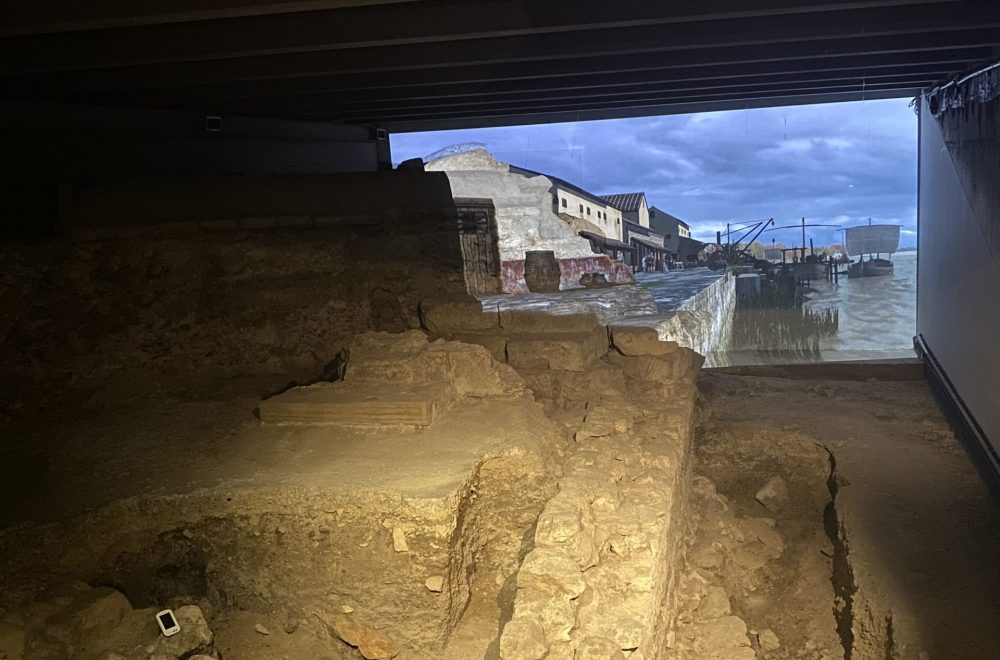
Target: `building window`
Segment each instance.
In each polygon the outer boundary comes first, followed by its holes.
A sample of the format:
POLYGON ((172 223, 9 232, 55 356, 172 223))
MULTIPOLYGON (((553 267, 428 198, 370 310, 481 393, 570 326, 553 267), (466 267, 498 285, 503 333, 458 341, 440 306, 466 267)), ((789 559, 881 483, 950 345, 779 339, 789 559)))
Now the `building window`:
POLYGON ((567 208, 568 204, 567 199, 565 198, 561 198, 561 205, 563 208, 567 208))
POLYGON ((587 206, 586 213, 588 216, 591 215, 591 208, 587 206))
POLYGON ((584 205, 582 204, 580 204, 579 206, 579 210, 582 214, 584 210, 584 205))
POLYGON ((671 234, 665 234, 665 237, 666 239, 670 239, 671 238, 671 234))

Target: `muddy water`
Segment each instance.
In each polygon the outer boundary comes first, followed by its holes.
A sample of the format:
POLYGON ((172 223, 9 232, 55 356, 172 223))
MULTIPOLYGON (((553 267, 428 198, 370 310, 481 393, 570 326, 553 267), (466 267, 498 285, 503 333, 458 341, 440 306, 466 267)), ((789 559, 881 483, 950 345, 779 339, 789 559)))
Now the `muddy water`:
POLYGON ((912 339, 915 332, 916 306, 916 252, 893 255, 894 272, 891 276, 853 279, 841 277, 838 284, 814 282, 801 308, 736 310, 732 334, 725 348, 716 357, 718 363, 733 365, 778 362, 827 361, 913 357, 912 339))

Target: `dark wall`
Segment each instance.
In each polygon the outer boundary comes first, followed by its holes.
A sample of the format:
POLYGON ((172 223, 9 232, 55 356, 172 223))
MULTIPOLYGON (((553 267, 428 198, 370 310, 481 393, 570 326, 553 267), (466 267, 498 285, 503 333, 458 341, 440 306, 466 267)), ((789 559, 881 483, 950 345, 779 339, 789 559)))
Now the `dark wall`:
POLYGON ((985 103, 973 102, 932 115, 925 98, 920 105, 919 240, 917 331, 996 450, 1000 451, 1000 98, 985 103))
POLYGON ((437 295, 464 295, 465 286, 456 212, 448 180, 442 173, 393 172, 297 177, 231 177, 88 186, 77 190, 77 201, 67 209, 66 230, 61 240, 42 244, 0 244, 0 417, 92 400, 120 401, 132 396, 209 397, 224 395, 259 396, 291 381, 303 382, 319 377, 356 334, 370 330, 396 332, 420 327, 419 302, 437 295))
POLYGON ((13 102, 0 106, 0 132, 3 136, 3 159, 7 163, 0 187, 4 201, 4 219, 0 239, 16 240, 45 238, 51 234, 57 207, 57 189, 60 184, 87 184, 145 178, 202 175, 325 174, 372 171, 389 166, 388 140, 373 140, 368 127, 228 116, 222 118, 221 131, 208 131, 204 115, 185 113, 13 102))

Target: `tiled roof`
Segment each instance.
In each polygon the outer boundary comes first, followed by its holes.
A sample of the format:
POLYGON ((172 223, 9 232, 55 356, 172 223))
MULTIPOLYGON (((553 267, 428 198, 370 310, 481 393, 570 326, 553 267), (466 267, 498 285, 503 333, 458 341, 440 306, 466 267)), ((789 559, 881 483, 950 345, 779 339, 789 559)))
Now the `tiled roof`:
POLYGON ((644 192, 633 192, 631 193, 621 193, 602 196, 603 200, 608 204, 624 212, 638 211, 645 196, 644 192))

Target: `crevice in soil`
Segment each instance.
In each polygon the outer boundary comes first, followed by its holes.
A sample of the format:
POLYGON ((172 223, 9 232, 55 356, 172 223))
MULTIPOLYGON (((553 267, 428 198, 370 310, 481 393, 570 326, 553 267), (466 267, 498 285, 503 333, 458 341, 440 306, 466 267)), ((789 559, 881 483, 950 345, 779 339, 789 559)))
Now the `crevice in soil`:
POLYGON ((837 622, 837 629, 844 652, 844 660, 851 660, 855 641, 853 629, 854 616, 853 605, 857 588, 849 558, 849 550, 846 535, 840 522, 836 506, 836 500, 839 488, 836 459, 830 448, 825 448, 829 456, 830 470, 827 485, 830 492, 831 500, 824 512, 824 527, 833 547, 833 569, 831 578, 835 594, 834 615, 837 622))
POLYGON ((894 636, 892 613, 886 616, 886 630, 885 653, 885 660, 893 660, 897 657, 894 636))

